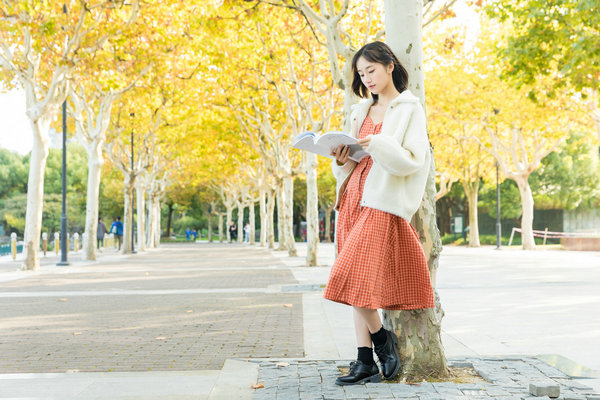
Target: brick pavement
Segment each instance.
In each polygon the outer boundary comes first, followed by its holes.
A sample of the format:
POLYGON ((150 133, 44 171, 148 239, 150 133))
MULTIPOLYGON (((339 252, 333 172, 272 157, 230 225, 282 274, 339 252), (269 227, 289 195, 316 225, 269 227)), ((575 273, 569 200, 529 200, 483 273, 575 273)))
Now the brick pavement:
POLYGON ((342 387, 335 385, 335 378, 340 375, 339 367, 347 367, 350 360, 341 361, 325 360, 268 360, 260 362, 258 381, 265 387, 254 390, 253 400, 287 400, 322 399, 331 400, 362 399, 465 400, 469 399, 492 400, 549 400, 550 397, 543 395, 534 396, 529 384, 533 384, 540 388, 551 388, 557 392, 551 394, 559 400, 599 400, 600 395, 594 393, 593 389, 573 380, 560 371, 537 359, 528 357, 496 358, 463 357, 448 359, 448 366, 460 368, 473 367, 485 381, 473 383, 435 382, 424 382, 414 385, 384 382, 342 387))
POLYGON ((271 293, 251 291, 274 285, 297 283, 289 269, 273 267, 278 262, 267 251, 227 245, 198 246, 188 245, 167 245, 159 252, 152 252, 121 260, 54 269, 22 279, 0 283, 0 373, 87 371, 131 371, 220 369, 227 358, 271 357, 303 357, 302 299, 299 293, 271 293), (203 293, 215 289, 230 289, 222 293, 203 293))

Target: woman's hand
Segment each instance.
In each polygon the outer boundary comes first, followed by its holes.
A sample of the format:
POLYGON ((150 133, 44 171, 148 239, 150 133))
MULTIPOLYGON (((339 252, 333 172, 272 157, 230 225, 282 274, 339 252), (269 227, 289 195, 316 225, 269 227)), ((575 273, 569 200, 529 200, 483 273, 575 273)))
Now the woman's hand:
POLYGON ((369 135, 362 139, 358 139, 357 143, 365 150, 367 149, 370 144, 371 140, 371 135, 369 135))
POLYGON ((346 163, 348 159, 350 152, 350 148, 346 145, 340 144, 335 150, 335 148, 330 151, 330 155, 335 156, 336 161, 338 165, 342 165, 346 163))

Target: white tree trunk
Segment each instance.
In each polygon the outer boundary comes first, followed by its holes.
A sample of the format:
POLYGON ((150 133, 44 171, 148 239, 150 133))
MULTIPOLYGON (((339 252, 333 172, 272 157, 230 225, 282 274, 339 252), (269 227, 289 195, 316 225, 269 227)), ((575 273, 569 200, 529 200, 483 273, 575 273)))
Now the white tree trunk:
POLYGON ((156 224, 155 205, 156 199, 154 194, 149 189, 147 193, 148 201, 148 219, 147 224, 148 228, 147 233, 147 240, 146 244, 147 248, 151 249, 156 247, 155 239, 156 235, 156 224))
POLYGON ((282 250, 287 250, 286 240, 287 238, 285 234, 285 224, 283 199, 284 195, 284 186, 282 180, 278 186, 277 197, 277 237, 279 246, 277 250, 284 251, 282 250))
POLYGON ((24 242, 23 251, 24 255, 23 268, 29 270, 37 270, 39 267, 39 258, 40 240, 42 221, 42 214, 44 187, 44 175, 46 163, 49 152, 49 122, 46 122, 46 118, 42 118, 31 122, 33 133, 33 146, 30 159, 30 164, 28 182, 27 199, 26 220, 24 232, 24 242))
POLYGON ((226 230, 227 242, 231 244, 232 240, 229 228, 232 221, 233 208, 234 207, 230 205, 226 205, 226 230))
POLYGON ((297 251, 295 243, 293 224, 293 177, 290 175, 284 177, 284 188, 283 203, 284 215, 283 213, 284 221, 284 229, 283 234, 286 238, 285 241, 289 257, 297 256, 297 251))
POLYGON ((268 215, 266 207, 266 191, 262 187, 259 191, 259 212, 261 224, 260 225, 261 229, 260 230, 260 246, 266 246, 267 241, 268 221, 268 215))
POLYGON ((534 240, 533 229, 534 202, 530 186, 528 182, 528 176, 519 176, 514 178, 514 179, 518 186, 520 194, 522 207, 521 229, 522 241, 522 246, 524 250, 534 250, 536 245, 534 240))
POLYGON ((318 167, 317 156, 313 153, 306 152, 305 166, 307 193, 306 218, 307 226, 306 225, 307 243, 306 266, 318 266, 317 259, 319 236, 318 200, 317 173, 317 165, 318 167))
POLYGON ((223 241, 223 216, 224 216, 222 212, 219 212, 218 215, 218 229, 219 243, 222 243, 223 241))
POLYGON ((237 218, 237 242, 242 244, 244 237, 243 225, 244 211, 245 208, 242 202, 237 202, 237 207, 238 211, 237 218))
POLYGON ((142 251, 146 251, 145 228, 146 224, 145 223, 145 190, 142 185, 142 179, 138 178, 136 184, 137 210, 137 243, 138 249, 136 250, 142 251))
POLYGON ((213 217, 214 203, 210 203, 210 211, 207 212, 207 216, 208 234, 208 242, 211 243, 213 242, 213 220, 212 222, 213 217))
POLYGON ((275 247, 274 219, 274 215, 276 199, 276 195, 275 190, 271 188, 267 193, 267 223, 265 229, 267 229, 267 241, 269 249, 274 249, 275 247))
POLYGON ((128 254, 132 253, 132 231, 133 227, 132 223, 134 198, 134 186, 135 184, 130 176, 126 174, 124 185, 124 220, 122 221, 124 226, 123 233, 123 237, 122 254, 128 254))
POLYGON ((160 198, 157 196, 154 202, 154 212, 153 212, 155 220, 155 232, 154 247, 158 247, 160 245, 161 233, 161 207, 160 198))
MULTIPOLYGON (((443 312, 435 286, 435 279, 442 245, 436 221, 435 200, 436 191, 435 182, 435 166, 432 151, 428 179, 423 203, 413 219, 413 223, 420 237, 428 263, 436 304, 436 308, 412 311, 392 311, 384 310, 384 324, 395 331, 399 339, 399 349, 403 363, 402 374, 408 377, 422 377, 432 375, 445 376, 447 372, 447 364, 441 340, 441 321, 443 312)), ((422 11, 423 5, 421 0, 384 0, 386 40, 409 74, 409 88, 421 101, 425 108, 422 35, 422 11)))
POLYGON ((255 206, 255 202, 251 202, 249 206, 249 224, 250 222, 249 242, 250 246, 255 244, 256 223, 255 206))
POLYGON ((465 192, 467 198, 469 211, 469 247, 480 247, 479 233, 478 228, 478 195, 479 181, 463 183, 463 188, 465 192))
POLYGON ((326 243, 331 243, 331 223, 332 209, 326 209, 325 212, 324 230, 325 238, 326 243))
POLYGON ((88 173, 85 230, 86 234, 83 243, 83 252, 85 260, 96 260, 96 245, 98 221, 98 200, 101 177, 101 170, 104 163, 102 152, 102 141, 95 141, 85 146, 88 154, 88 173))

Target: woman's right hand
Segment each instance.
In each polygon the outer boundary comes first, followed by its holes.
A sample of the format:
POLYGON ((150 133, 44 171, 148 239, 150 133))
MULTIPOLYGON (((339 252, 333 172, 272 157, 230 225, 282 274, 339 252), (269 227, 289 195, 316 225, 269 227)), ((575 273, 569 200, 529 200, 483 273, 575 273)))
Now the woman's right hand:
POLYGON ((346 145, 342 144, 341 144, 336 148, 335 148, 330 151, 330 155, 334 156, 338 164, 338 165, 342 165, 346 163, 348 160, 350 152, 350 147, 346 145))

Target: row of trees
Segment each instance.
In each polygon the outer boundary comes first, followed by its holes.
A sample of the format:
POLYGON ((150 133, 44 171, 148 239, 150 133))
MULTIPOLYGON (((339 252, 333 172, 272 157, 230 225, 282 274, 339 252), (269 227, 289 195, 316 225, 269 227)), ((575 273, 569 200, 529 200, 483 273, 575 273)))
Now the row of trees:
MULTIPOLYGON (((277 208, 278 243, 291 255, 297 254, 292 229, 294 178, 306 177, 307 265, 316 265, 319 191, 317 176, 325 177, 328 163, 290 149, 291 138, 307 129, 318 132, 346 126, 350 106, 358 100, 351 94, 350 56, 364 43, 384 37, 410 73, 409 87, 427 107, 431 141, 435 147, 440 191, 436 190, 433 160, 423 205, 412 222, 422 239, 434 287, 441 244, 436 224, 435 202, 453 182, 460 181, 474 208, 481 179, 487 179, 496 161, 505 177, 515 180, 521 195, 524 248, 533 248, 532 223, 533 200, 528 178, 571 131, 588 131, 598 112, 598 63, 592 63, 582 78, 578 75, 583 63, 511 64, 511 55, 519 54, 518 41, 499 36, 503 30, 516 39, 527 33, 510 27, 513 20, 524 22, 542 8, 533 0, 518 9, 491 2, 487 9, 494 20, 484 22, 481 34, 470 36, 465 28, 451 27, 453 0, 446 3, 413 0, 379 1, 288 0, 220 1, 210 5, 176 1, 132 2, 99 1, 93 4, 72 0, 63 5, 22 1, 2 3, 0 57, 5 86, 17 85, 25 90, 34 139, 30 165, 25 232, 26 266, 34 269, 37 265, 49 128, 54 123, 60 104, 68 98, 75 124, 71 127, 87 150, 88 162, 86 237, 95 238, 100 174, 106 156, 109 166, 123 174, 126 231, 124 251, 130 248, 131 211, 136 201, 140 217, 146 208, 152 221, 147 245, 160 229, 158 216, 162 197, 170 204, 182 204, 195 195, 206 208, 206 214, 230 221, 236 207, 239 219, 248 206, 251 221, 258 202, 262 244, 274 246, 274 212, 277 208), (507 71, 530 68, 531 72, 516 87, 501 79, 507 71), (135 163, 131 164, 131 131, 136 150, 135 163), (424 28, 428 39, 424 50, 422 39, 424 28)), ((418 312, 384 312, 385 322, 399 335, 407 375, 427 375, 430 371, 445 372, 445 360, 439 337, 442 309, 438 299, 435 309, 418 312)), ((587 1, 562 0, 543 17, 560 20, 555 14, 566 10, 595 12, 587 1)), ((592 16, 581 20, 583 36, 598 26, 592 16)), ((322 208, 332 210, 332 195, 322 191, 322 208)), ((593 42, 583 40, 583 49, 595 57, 593 42)), ((94 245, 86 244, 86 257, 94 258, 94 245)), ((143 240, 144 221, 138 216, 138 233, 143 240)), ((540 40, 529 37, 524 42, 542 47, 540 40)), ((558 31, 554 37, 565 46, 565 35, 558 31)), ((476 218, 476 209, 471 208, 470 218, 476 218)))

